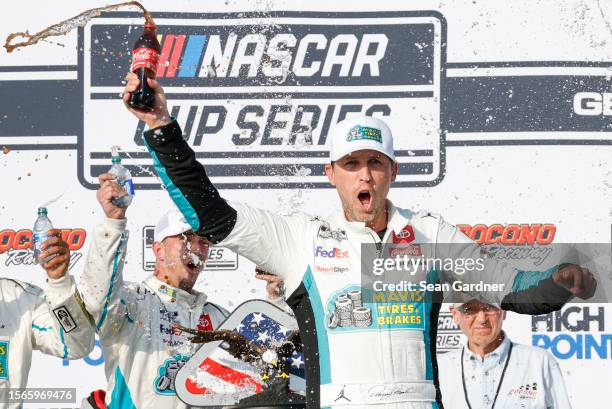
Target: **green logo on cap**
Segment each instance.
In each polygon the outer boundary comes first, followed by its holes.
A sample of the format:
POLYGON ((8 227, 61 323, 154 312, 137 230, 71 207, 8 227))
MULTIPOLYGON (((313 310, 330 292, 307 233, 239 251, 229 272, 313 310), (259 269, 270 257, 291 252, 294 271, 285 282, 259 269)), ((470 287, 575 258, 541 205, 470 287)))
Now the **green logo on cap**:
POLYGON ((382 144, 382 135, 381 130, 374 128, 363 126, 354 126, 349 132, 347 136, 347 142, 363 140, 372 140, 378 142, 382 144))

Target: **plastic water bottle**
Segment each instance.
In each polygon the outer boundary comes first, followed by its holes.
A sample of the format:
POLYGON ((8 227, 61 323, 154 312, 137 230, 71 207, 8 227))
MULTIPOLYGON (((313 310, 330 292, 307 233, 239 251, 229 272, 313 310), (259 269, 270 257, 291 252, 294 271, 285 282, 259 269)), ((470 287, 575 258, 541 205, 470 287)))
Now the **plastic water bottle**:
POLYGON ((38 210, 38 217, 35 223, 33 230, 34 258, 38 263, 43 264, 50 260, 53 257, 48 257, 42 260, 39 260, 40 254, 42 253, 41 246, 49 237, 47 234, 47 230, 53 229, 53 225, 47 215, 47 207, 39 207, 38 210))
POLYGON ((131 175, 128 169, 121 165, 121 158, 118 153, 119 147, 114 145, 111 149, 112 155, 112 166, 108 172, 116 176, 115 182, 127 192, 127 195, 119 197, 114 197, 112 200, 113 204, 121 208, 127 208, 131 203, 135 193, 131 175))

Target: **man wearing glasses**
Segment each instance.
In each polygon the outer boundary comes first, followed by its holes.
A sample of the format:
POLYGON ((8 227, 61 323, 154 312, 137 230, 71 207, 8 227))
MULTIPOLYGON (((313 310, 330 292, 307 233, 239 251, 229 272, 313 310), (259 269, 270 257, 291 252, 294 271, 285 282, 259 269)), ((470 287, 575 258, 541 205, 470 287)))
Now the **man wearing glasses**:
POLYGON ((502 328, 506 313, 496 305, 486 304, 465 295, 466 302, 451 304, 449 308, 455 322, 466 336, 467 341, 463 348, 438 356, 440 386, 444 408, 454 409, 505 408, 570 409, 571 407, 558 363, 549 352, 539 348, 512 342, 502 328))

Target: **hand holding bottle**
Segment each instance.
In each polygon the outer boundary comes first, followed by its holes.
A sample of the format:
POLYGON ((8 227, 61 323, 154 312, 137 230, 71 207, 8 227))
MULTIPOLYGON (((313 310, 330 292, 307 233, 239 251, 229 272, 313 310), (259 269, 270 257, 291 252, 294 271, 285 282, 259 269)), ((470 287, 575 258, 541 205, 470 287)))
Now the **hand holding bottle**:
POLYGON ((46 232, 48 239, 42 243, 41 247, 42 253, 40 254, 40 258, 47 261, 41 264, 50 279, 58 279, 64 276, 68 271, 70 263, 70 252, 68 243, 61 239, 61 231, 58 229, 51 229, 46 232))
POLYGON ((126 208, 122 208, 113 203, 113 198, 124 196, 128 193, 123 188, 115 183, 116 176, 109 173, 104 173, 99 176, 100 187, 97 192, 97 198, 106 216, 106 217, 114 219, 121 219, 125 218, 126 208))
POLYGON ((127 109, 139 119, 143 121, 151 129, 166 125, 172 121, 167 106, 166 98, 163 89, 155 79, 148 78, 147 80, 149 85, 153 89, 155 97, 155 102, 151 111, 143 111, 132 108, 129 104, 132 93, 137 91, 140 85, 141 81, 135 73, 129 73, 126 77, 127 83, 124 90, 123 101, 127 109))

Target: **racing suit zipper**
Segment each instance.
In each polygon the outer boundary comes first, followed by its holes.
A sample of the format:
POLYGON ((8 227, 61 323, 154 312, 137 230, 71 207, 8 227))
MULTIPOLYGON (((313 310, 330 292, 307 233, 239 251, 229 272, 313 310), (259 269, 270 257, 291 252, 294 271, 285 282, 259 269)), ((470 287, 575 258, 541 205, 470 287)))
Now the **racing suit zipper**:
POLYGON ((376 246, 378 259, 379 258, 381 258, 383 254, 383 244, 382 242, 377 235, 372 229, 367 228, 370 235, 373 239, 376 246))
MULTIPOLYGON (((378 334, 380 348, 379 353, 381 358, 380 362, 382 363, 383 377, 380 381, 385 383, 390 380, 393 380, 396 374, 394 368, 393 355, 394 351, 389 332, 379 331, 378 334)), ((372 229, 366 228, 374 241, 377 251, 377 258, 383 258, 383 250, 384 244, 376 232, 375 233, 372 229)))

